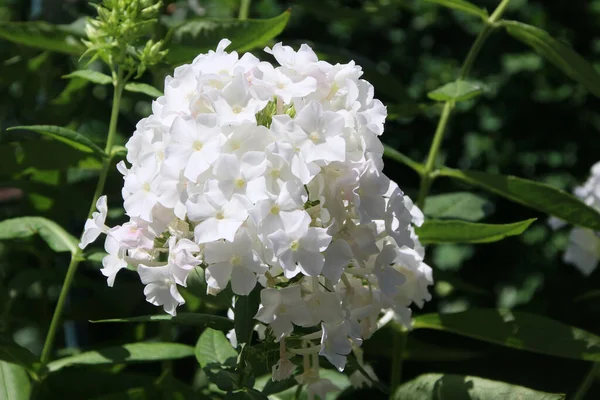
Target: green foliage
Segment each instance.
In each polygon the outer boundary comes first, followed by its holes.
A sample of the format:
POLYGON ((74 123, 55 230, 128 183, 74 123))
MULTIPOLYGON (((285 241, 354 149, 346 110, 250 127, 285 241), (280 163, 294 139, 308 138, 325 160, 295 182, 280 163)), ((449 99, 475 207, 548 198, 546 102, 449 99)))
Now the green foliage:
POLYGON ((512 176, 507 176, 474 171, 461 171, 447 168, 443 168, 440 172, 441 175, 460 180, 499 195, 513 201, 534 209, 557 217, 573 224, 596 230, 600 229, 600 213, 573 196, 549 185, 512 176))
POLYGON ((198 339, 195 350, 195 356, 201 366, 204 367, 212 363, 222 365, 232 358, 236 358, 237 354, 223 333, 219 331, 209 328, 207 328, 198 339))
POLYGON ((159 90, 152 86, 147 84, 134 82, 129 82, 131 83, 126 84, 124 88, 127 91, 137 93, 142 93, 154 98, 162 96, 164 94, 159 90))
POLYGON ((247 51, 262 46, 282 32, 290 17, 290 11, 285 11, 280 15, 271 19, 259 20, 215 19, 203 18, 186 21, 172 28, 167 35, 167 40, 169 51, 166 59, 169 63, 177 65, 191 61, 198 54, 213 49, 218 41, 223 38, 228 38, 232 42, 227 50, 247 51))
POLYGON ((450 101, 457 102, 469 100, 482 94, 483 90, 479 84, 463 80, 458 80, 446 84, 428 93, 429 98, 436 101, 450 101))
POLYGON ((596 96, 600 98, 600 75, 592 65, 567 45, 555 39, 545 31, 530 25, 515 21, 502 21, 501 24, 511 36, 529 46, 552 63, 563 71, 569 77, 580 83, 596 96))
POLYGON ((200 327, 208 327, 213 329, 226 330, 232 328, 233 322, 228 318, 210 314, 188 313, 180 313, 176 316, 166 315, 154 315, 126 318, 121 318, 89 321, 93 323, 129 323, 152 322, 170 322, 176 324, 186 325, 200 327))
POLYGON ((487 11, 467 1, 463 0, 424 0, 428 2, 434 3, 469 14, 477 16, 486 21, 489 16, 487 11))
POLYGON ((536 219, 527 220, 508 224, 491 224, 475 223, 457 220, 426 220, 422 226, 415 229, 420 241, 424 244, 451 243, 488 243, 504 239, 505 237, 519 235, 523 233, 536 219))
POLYGON ((83 152, 92 153, 100 157, 105 157, 107 156, 102 149, 87 137, 75 131, 69 129, 56 126, 44 125, 34 125, 30 126, 18 126, 12 127, 8 130, 27 130, 36 132, 60 141, 67 144, 72 147, 83 152))
POLYGON ((85 51, 85 47, 81 42, 81 35, 65 26, 55 25, 40 21, 34 22, 3 22, 0 26, 0 38, 24 45, 40 49, 73 55, 81 55, 85 51))
POLYGON ((55 222, 42 217, 20 217, 6 220, 0 222, 0 240, 28 238, 38 234, 47 244, 53 250, 57 252, 68 252, 75 253, 78 249, 77 245, 78 241, 55 222))
POLYGON ((553 394, 536 391, 516 385, 470 376, 465 376, 450 374, 424 374, 402 385, 394 394, 393 399, 398 400, 452 400, 456 399, 489 400, 515 399, 526 400, 565 400, 565 394, 553 394))
POLYGON ((581 329, 567 325, 551 319, 529 313, 506 310, 482 309, 472 309, 464 312, 445 314, 436 313, 420 315, 415 318, 414 329, 432 329, 445 331, 512 348, 560 357, 591 361, 600 361, 600 337, 581 329))
POLYGON ((66 367, 76 365, 101 365, 124 364, 154 361, 161 360, 173 360, 193 356, 194 352, 193 347, 177 343, 145 342, 139 342, 81 353, 73 356, 62 358, 52 362, 47 365, 48 371, 52 373, 66 367))
POLYGON ((0 361, 0 398, 7 400, 27 400, 30 398, 31 384, 28 376, 24 368, 18 365, 3 361, 0 361))
POLYGON ((467 221, 476 222, 490 215, 493 210, 493 203, 483 197, 467 192, 458 192, 429 196, 423 211, 427 217, 438 219, 459 219, 467 221))

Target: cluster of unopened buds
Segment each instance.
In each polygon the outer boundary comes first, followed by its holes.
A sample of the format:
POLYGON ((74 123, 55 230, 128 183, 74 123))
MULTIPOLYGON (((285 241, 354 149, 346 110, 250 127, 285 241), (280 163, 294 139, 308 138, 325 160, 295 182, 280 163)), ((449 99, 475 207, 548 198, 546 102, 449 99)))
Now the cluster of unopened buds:
MULTIPOLYGON (((581 227, 573 227, 569 236, 569 244, 563 256, 564 261, 575 266, 582 274, 587 275, 591 274, 596 268, 600 259, 600 232, 581 227)), ((581 199, 584 203, 600 212, 600 161, 592 166, 590 175, 587 181, 581 186, 575 187, 574 192, 575 196, 581 199)), ((552 216, 549 221, 552 227, 557 229, 565 225, 565 222, 552 216)))
POLYGON ((117 272, 129 265, 135 267, 145 287, 146 300, 173 315, 184 300, 178 291, 194 268, 203 268, 209 294, 216 294, 230 285, 236 296, 248 295, 258 284, 261 303, 255 319, 281 345, 280 360, 273 367, 273 379, 289 378, 296 366, 288 359, 293 354, 303 355, 305 371, 297 378, 319 395, 331 387, 318 377, 318 356, 325 356, 339 371, 345 368, 347 356, 375 331, 382 315, 393 315, 402 324, 411 326, 411 303, 420 306, 429 299, 428 286, 432 284, 431 268, 423 262, 424 252, 411 224, 419 225, 423 219, 421 212, 383 172, 383 147, 380 140, 387 109, 374 96, 373 86, 360 78, 362 71, 354 62, 332 65, 319 59, 307 44, 296 51, 280 44, 265 49, 280 65, 275 67, 248 53, 239 58, 237 53, 224 51, 230 42, 224 38, 215 50, 198 56, 191 64, 178 67, 165 83, 164 94, 153 103, 153 115, 140 121, 127 145, 129 169, 123 161, 117 167, 124 177, 124 208, 131 221, 113 228, 105 227, 106 197, 98 199, 98 212, 86 224, 82 247, 94 240, 104 231, 106 238, 102 272, 112 287, 117 272), (299 338, 299 348, 286 347, 286 339, 299 338))

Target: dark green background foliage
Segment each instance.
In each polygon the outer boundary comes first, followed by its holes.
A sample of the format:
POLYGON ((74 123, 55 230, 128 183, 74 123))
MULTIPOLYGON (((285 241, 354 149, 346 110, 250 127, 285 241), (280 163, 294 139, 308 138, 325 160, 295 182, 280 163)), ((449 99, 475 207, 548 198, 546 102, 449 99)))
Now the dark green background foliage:
MULTIPOLYGON (((295 1, 254 0, 250 18, 272 18, 291 7, 291 20, 279 39, 295 47, 307 41, 325 60, 345 62, 353 58, 365 71, 364 77, 375 85, 376 94, 388 107, 389 118, 382 141, 421 162, 425 159, 441 108, 426 97, 428 92, 456 78, 461 63, 481 26, 480 19, 419 0, 299 0, 295 1)), ((567 190, 587 178, 589 167, 599 159, 600 101, 556 68, 500 29, 488 39, 470 75, 485 87, 482 97, 457 104, 441 151, 445 166, 514 175, 547 183, 567 190)), ((110 87, 60 78, 85 64, 76 57, 44 51, 0 40, 0 187, 21 189, 0 191, 0 220, 21 215, 39 215, 51 218, 76 236, 81 232, 100 163, 58 142, 45 141, 33 132, 5 130, 11 126, 44 124, 71 127, 103 146, 110 113, 110 87)), ((444 244, 428 247, 428 262, 434 269, 433 300, 417 313, 502 307, 539 314, 600 335, 600 272, 586 278, 559 258, 567 242, 567 231, 552 232, 545 223, 548 216, 442 177, 433 183, 432 194, 470 190, 486 198, 484 223, 504 223, 539 218, 524 234, 491 244, 469 245, 444 244)), ((572 394, 590 366, 585 362, 524 352, 436 331, 418 330, 410 334, 404 380, 429 372, 471 375, 508 382, 547 392, 572 394)), ((76 348, 97 348, 155 337, 194 345, 202 328, 153 324, 88 324, 88 320, 152 314, 159 311, 145 302, 137 275, 122 271, 113 289, 107 288, 97 263, 86 261, 78 272, 67 310, 64 331, 57 346, 65 354, 76 348)), ((40 240, 0 243, 0 331, 38 355, 68 262, 66 253, 54 253, 40 240)), ((539 27, 566 42, 592 63, 600 64, 600 1, 554 1, 512 0, 504 16, 539 27)), ((149 386, 147 375, 159 376, 160 364, 129 367, 119 376, 114 367, 97 367, 93 383, 85 368, 66 369, 47 380, 44 389, 60 398, 63 389, 73 398, 89 398, 121 389, 149 386)), ((0 0, 0 22, 37 20, 69 25, 69 29, 82 32, 82 16, 94 14, 86 1, 39 0, 33 1, 0 0)), ((200 14, 212 17, 236 17, 239 4, 236 0, 182 1, 165 5, 163 27, 200 14)), ((151 113, 150 102, 145 94, 125 93, 118 129, 120 144, 125 144, 137 121, 151 113)), ((386 328, 364 344, 366 358, 383 381, 389 383, 391 328, 386 328)), ((185 292, 187 311, 224 314, 229 305, 226 296, 207 297, 199 278, 185 292)), ((164 388, 184 382, 198 389, 206 385, 206 377, 196 374, 195 360, 172 361, 176 380, 164 382, 164 388)), ((387 158, 385 172, 415 199, 419 177, 411 170, 387 158)), ((122 179, 116 171, 109 178, 106 191, 111 209, 109 224, 123 222, 120 191, 122 179)), ((164 76, 173 70, 169 65, 159 65, 143 75, 143 80, 161 89, 164 76)), ((385 397, 375 389, 348 393, 346 398, 385 397)), ((498 3, 494 0, 479 0, 474 3, 491 11, 498 3)), ((600 397, 600 387, 589 391, 589 399, 600 397)), ((98 244, 86 254, 103 250, 98 244)))

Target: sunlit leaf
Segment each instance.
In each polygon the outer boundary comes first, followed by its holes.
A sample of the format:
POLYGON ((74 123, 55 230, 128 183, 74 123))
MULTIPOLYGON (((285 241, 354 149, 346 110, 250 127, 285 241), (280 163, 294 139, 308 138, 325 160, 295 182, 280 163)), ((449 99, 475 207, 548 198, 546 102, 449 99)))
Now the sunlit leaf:
POLYGON ((158 89, 148 84, 135 82, 131 82, 126 84, 124 88, 126 91, 140 93, 145 94, 154 98, 158 98, 164 94, 158 89))
POLYGON ((438 195, 428 196, 425 206, 423 210, 424 214, 429 217, 439 219, 459 219, 474 222, 481 220, 490 214, 493 210, 493 204, 488 200, 480 196, 467 192, 458 192, 454 193, 449 193, 438 195))
POLYGON ((446 168, 440 169, 440 175, 457 179, 497 194, 508 199, 547 214, 553 215, 572 224, 583 226, 595 230, 600 230, 600 213, 593 208, 588 206, 577 198, 563 191, 549 185, 516 177, 473 171, 463 171, 446 168))
POLYGON ((48 364, 47 368, 51 372, 56 371, 68 366, 80 365, 123 364, 178 359, 193 356, 194 352, 194 348, 183 344, 175 343, 147 342, 129 344, 86 352, 76 355, 59 359, 48 364))
POLYGON ((219 41, 223 38, 227 38, 233 42, 226 50, 230 51, 234 50, 242 52, 250 50, 264 45, 283 31, 290 17, 290 11, 286 11, 279 16, 269 19, 246 19, 248 20, 201 18, 188 20, 170 30, 167 37, 169 51, 166 58, 169 63, 176 65, 192 61, 198 54, 215 49, 219 41))
POLYGON ((477 16, 484 20, 487 20, 489 15, 487 11, 467 1, 463 0, 424 0, 431 3, 435 3, 446 7, 464 12, 473 15, 477 16))
POLYGON ((475 223, 458 220, 436 220, 426 219, 423 225, 415 229, 420 241, 424 244, 447 243, 486 243, 498 241, 510 236, 521 235, 536 219, 536 218, 508 224, 491 224, 475 223))
POLYGON ((416 316, 414 322, 414 329, 431 329, 449 332, 504 346, 553 356, 591 361, 600 361, 600 337, 588 332, 539 315, 500 309, 472 309, 467 311, 448 314, 441 314, 435 313, 416 316))
POLYGON ((529 46, 560 69, 568 76, 584 86, 597 97, 600 97, 600 75, 592 65, 570 47, 566 44, 554 38, 547 32, 539 28, 516 21, 509 21, 503 20, 501 24, 511 36, 529 46))
POLYGON ((168 321, 172 323, 177 324, 201 327, 208 327, 221 330, 227 330, 233 328, 233 321, 225 317, 210 314, 190 313, 179 313, 175 316, 167 315, 154 315, 134 317, 128 318, 110 319, 91 321, 93 323, 129 323, 152 322, 163 322, 168 321))
POLYGON ((4 400, 30 400, 31 384, 27 373, 24 368, 18 365, 3 361, 0 361, 0 398, 4 400))
POLYGON ((0 38, 16 43, 45 50, 79 56, 85 51, 85 45, 80 41, 81 37, 67 26, 55 25, 41 21, 19 22, 9 22, 3 21, 0 25, 0 38))
POLYGON ((478 83, 462 80, 458 80, 446 84, 428 93, 428 97, 433 100, 440 101, 452 101, 456 102, 469 100, 479 95, 483 92, 483 88, 478 83))
POLYGON ((27 238, 37 234, 46 242, 51 249, 57 252, 71 252, 73 255, 77 250, 78 240, 68 233, 60 226, 56 223, 48 219, 41 217, 18 217, 16 218, 8 219, 0 222, 0 240, 17 239, 27 238))
POLYGON ((212 363, 223 365, 228 359, 237 357, 237 352, 234 350, 229 341, 222 332, 209 328, 207 328, 200 336, 196 345, 195 354, 198 361, 203 368, 212 363))
POLYGON ((96 84, 105 85, 112 83, 112 78, 109 76, 100 72, 86 69, 87 70, 77 70, 73 72, 63 76, 63 78, 67 79, 74 78, 80 78, 96 84))
POLYGON ((560 400, 565 399, 565 394, 554 394, 536 391, 531 389, 503 382, 489 380, 478 377, 436 373, 422 375, 400 386, 393 395, 392 400, 453 400, 457 399, 470 400, 501 400, 508 399, 531 400, 560 400))
POLYGON ((9 130, 26 130, 33 131, 60 141, 78 150, 89 153, 93 153, 101 157, 107 157, 106 153, 97 145, 87 137, 75 131, 62 127, 47 125, 32 125, 28 126, 15 126, 8 129, 9 130))

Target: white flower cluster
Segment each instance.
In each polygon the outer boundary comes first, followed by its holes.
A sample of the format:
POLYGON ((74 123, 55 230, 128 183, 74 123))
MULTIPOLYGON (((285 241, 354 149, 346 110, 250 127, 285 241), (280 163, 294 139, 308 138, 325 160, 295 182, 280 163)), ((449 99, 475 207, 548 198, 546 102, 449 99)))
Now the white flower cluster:
MULTIPOLYGON (((333 65, 319 60, 310 47, 304 44, 297 52, 280 44, 264 49, 280 63, 277 67, 246 52, 242 57, 224 50, 230 42, 222 39, 216 50, 198 56, 191 64, 178 67, 165 83, 165 95, 153 102, 153 115, 140 121, 127 145, 129 168, 122 162, 117 167, 124 176, 123 204, 130 221, 114 228, 105 228, 106 199, 99 199, 99 212, 86 225, 83 247, 103 232, 107 234, 103 273, 111 286, 118 271, 130 264, 138 269, 147 300, 175 316, 176 307, 185 302, 176 287, 186 285, 186 279, 193 267, 203 267, 209 293, 215 294, 230 285, 236 295, 248 295, 259 283, 261 304, 255 319, 268 326, 277 341, 290 336, 296 327, 315 328, 311 337, 321 340, 316 350, 342 371, 349 353, 377 329, 377 322, 383 310, 393 310, 403 324, 410 325, 410 305, 429 301, 428 285, 432 284, 431 268, 423 262, 424 252, 410 223, 421 224, 423 215, 391 180, 383 174, 383 147, 378 136, 382 134, 387 109, 374 96, 373 86, 360 78, 362 71, 354 62, 333 65)), ((284 351, 273 375, 283 377, 291 373, 284 351)))
MULTIPOLYGON (((600 259, 600 233, 587 228, 579 227, 575 227, 570 231, 569 244, 566 251, 563 256, 564 261, 577 267, 581 273, 587 276, 593 272, 596 268, 600 259)), ((590 176, 584 185, 576 187, 574 191, 575 196, 579 198, 587 205, 594 208, 600 212, 600 161, 592 166, 590 176)), ((553 217, 549 219, 549 224, 556 229, 563 226, 565 222, 559 219, 553 217)))

